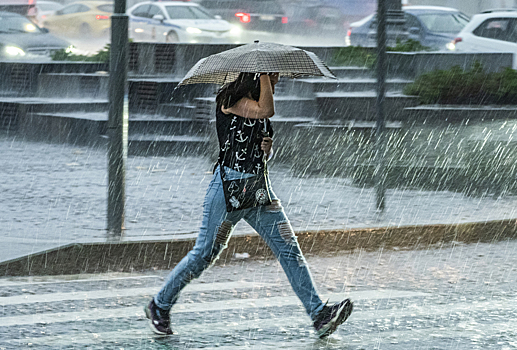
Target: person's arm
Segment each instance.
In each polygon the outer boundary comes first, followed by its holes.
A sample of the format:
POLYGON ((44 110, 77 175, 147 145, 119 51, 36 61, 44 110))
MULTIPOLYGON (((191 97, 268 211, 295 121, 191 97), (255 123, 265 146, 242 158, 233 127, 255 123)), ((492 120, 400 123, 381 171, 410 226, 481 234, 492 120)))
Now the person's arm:
POLYGON ((270 119, 275 113, 274 109, 273 92, 269 76, 266 74, 261 74, 260 78, 260 96, 258 101, 255 101, 249 98, 245 97, 241 99, 234 105, 228 109, 221 107, 222 113, 229 114, 231 113, 245 118, 256 119, 270 119))

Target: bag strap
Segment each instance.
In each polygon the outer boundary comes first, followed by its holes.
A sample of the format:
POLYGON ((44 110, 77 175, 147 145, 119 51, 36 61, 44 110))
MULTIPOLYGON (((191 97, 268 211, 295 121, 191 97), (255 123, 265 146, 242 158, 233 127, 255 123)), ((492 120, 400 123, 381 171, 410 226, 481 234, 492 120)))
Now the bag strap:
POLYGON ((224 165, 218 163, 220 170, 221 179, 224 181, 226 176, 224 168, 224 165))

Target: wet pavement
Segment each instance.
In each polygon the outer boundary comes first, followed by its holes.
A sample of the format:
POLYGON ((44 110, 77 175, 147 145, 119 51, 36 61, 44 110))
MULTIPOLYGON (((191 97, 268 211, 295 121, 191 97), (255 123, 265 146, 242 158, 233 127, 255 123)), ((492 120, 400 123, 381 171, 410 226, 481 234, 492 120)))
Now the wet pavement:
MULTIPOLYGON (((1 231, 0 262, 69 243, 106 241, 107 159, 105 150, 71 145, 30 142, 5 132, 0 135, 0 171, 2 198, 0 206, 3 214, 0 218, 1 231)), ((508 195, 500 198, 489 196, 470 197, 459 193, 400 189, 387 190, 387 210, 382 216, 375 212, 375 194, 373 189, 354 186, 348 178, 298 177, 286 166, 273 162, 270 167, 273 188, 281 200, 295 231, 344 228, 357 228, 433 224, 448 224, 517 218, 517 197, 508 195)), ((211 178, 212 162, 204 157, 144 157, 130 156, 127 161, 126 200, 126 239, 137 240, 195 237, 201 219, 204 194, 211 178)), ((236 229, 235 234, 252 233, 252 228, 242 222, 236 229)))
POLYGON ((429 247, 423 250, 382 250, 371 252, 358 250, 336 256, 306 256, 320 293, 333 302, 350 296, 355 302, 354 314, 327 340, 317 340, 309 321, 277 262, 273 260, 235 260, 224 266, 218 265, 209 270, 184 291, 172 313, 173 337, 157 337, 149 331, 142 307, 158 289, 169 271, 152 271, 136 274, 106 274, 0 279, 0 349, 274 349, 515 349, 517 336, 517 241, 489 244, 453 244, 429 247))

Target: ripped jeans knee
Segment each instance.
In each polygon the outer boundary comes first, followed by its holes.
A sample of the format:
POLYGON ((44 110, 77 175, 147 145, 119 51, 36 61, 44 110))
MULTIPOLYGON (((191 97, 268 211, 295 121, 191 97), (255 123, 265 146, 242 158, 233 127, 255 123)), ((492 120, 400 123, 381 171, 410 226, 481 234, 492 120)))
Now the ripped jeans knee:
POLYGON ((204 261, 205 260, 207 268, 211 266, 216 262, 219 257, 221 253, 227 246, 230 237, 234 227, 233 223, 230 221, 223 221, 217 230, 216 236, 212 246, 209 253, 203 256, 204 261))
POLYGON ((302 267, 308 265, 302 253, 298 244, 297 238, 291 225, 289 221, 282 221, 277 223, 278 230, 281 237, 284 241, 290 248, 288 252, 284 252, 288 260, 296 260, 298 266, 302 267))
POLYGON ((277 227, 280 235, 283 240, 289 245, 296 245, 297 243, 297 239, 293 229, 289 221, 282 221, 277 223, 277 227))
POLYGON ((284 209, 283 208, 280 202, 280 200, 276 199, 277 200, 272 200, 271 204, 267 206, 265 208, 267 212, 279 212, 284 209))

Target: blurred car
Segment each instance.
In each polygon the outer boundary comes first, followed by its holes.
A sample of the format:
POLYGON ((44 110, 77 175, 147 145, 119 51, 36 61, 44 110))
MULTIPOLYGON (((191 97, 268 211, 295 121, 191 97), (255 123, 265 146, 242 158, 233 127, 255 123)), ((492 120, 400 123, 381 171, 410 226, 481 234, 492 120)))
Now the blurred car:
POLYGON ((349 26, 345 40, 345 44, 348 46, 361 46, 365 47, 368 46, 368 34, 375 18, 375 14, 371 14, 358 21, 351 23, 349 26))
POLYGON ((36 7, 36 16, 35 21, 38 25, 42 26, 43 25, 43 21, 47 18, 48 15, 52 15, 55 12, 63 8, 64 6, 58 2, 42 0, 37 0, 36 7))
POLYGON ((288 18, 278 0, 194 0, 215 15, 217 15, 231 23, 240 25, 247 30, 256 30, 278 32, 283 32, 288 22, 288 18))
MULTIPOLYGON (((406 6, 402 8, 405 15, 406 26, 409 36, 408 38, 419 42, 423 45, 435 49, 445 49, 447 44, 464 28, 469 21, 469 17, 456 9, 444 7, 432 6, 406 6)), ((376 15, 373 14, 360 21, 351 24, 347 34, 348 39, 346 43, 353 46, 376 47, 376 15)))
POLYGON ((55 51, 63 49, 68 50, 73 49, 68 42, 58 38, 48 33, 48 30, 40 28, 24 16, 15 13, 5 12, 0 12, 0 57, 3 59, 16 59, 31 56, 44 56, 49 57, 55 51))
POLYGON ((13 12, 27 17, 32 20, 36 19, 37 11, 35 4, 35 0, 0 0, 0 11, 7 12, 13 12))
POLYGON ((304 1, 302 2, 284 2, 282 6, 288 18, 288 22, 286 26, 288 32, 303 35, 335 35, 341 37, 345 30, 344 23, 345 23, 344 16, 339 7, 329 5, 319 1, 304 1))
POLYGON ((242 29, 226 21, 216 17, 197 4, 189 2, 173 1, 166 1, 160 2, 148 1, 139 3, 128 10, 129 22, 130 38, 135 41, 202 43, 237 43, 239 42, 242 29))
POLYGON ((464 52, 510 52, 514 54, 514 60, 513 67, 517 68, 517 11, 503 11, 501 12, 491 12, 474 15, 468 25, 458 34, 456 38, 447 45, 450 50, 464 52))
POLYGON ((48 16, 43 22, 43 26, 48 29, 53 33, 65 36, 98 37, 105 36, 110 33, 111 21, 110 17, 113 12, 113 2, 101 1, 79 1, 68 5, 48 16))
POLYGON ((495 8, 493 9, 488 9, 481 12, 479 13, 484 14, 498 12, 512 12, 517 11, 517 8, 495 8))

